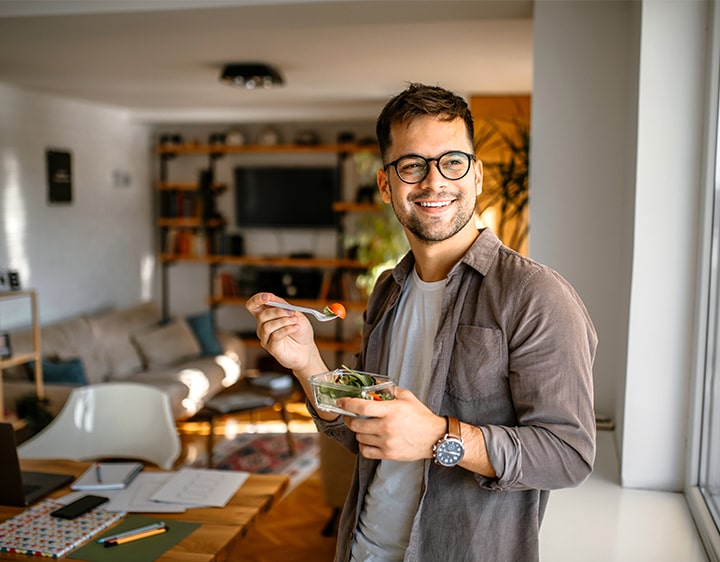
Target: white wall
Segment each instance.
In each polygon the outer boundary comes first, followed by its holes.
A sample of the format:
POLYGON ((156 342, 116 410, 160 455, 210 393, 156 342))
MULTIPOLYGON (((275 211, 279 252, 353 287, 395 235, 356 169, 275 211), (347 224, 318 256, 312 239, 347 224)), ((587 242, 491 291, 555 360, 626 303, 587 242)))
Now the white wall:
POLYGON ((698 1, 537 2, 535 6, 535 57, 531 162, 532 212, 531 255, 559 270, 574 284, 588 306, 600 336, 595 373, 597 409, 613 414, 619 425, 616 433, 621 459, 621 479, 625 486, 673 490, 682 490, 692 354, 698 238, 697 232, 705 71, 706 5, 698 1))
POLYGON ((681 490, 683 485, 694 345, 695 307, 700 244, 698 227, 700 212, 705 101, 708 7, 702 2, 647 2, 643 3, 640 63, 636 208, 634 231, 635 255, 633 266, 629 335, 627 381, 625 395, 625 428, 622 446, 622 484, 630 486, 681 490))
MULTIPOLYGON (((154 279, 154 253, 149 165, 151 153, 147 128, 133 122, 124 111, 24 91, 0 83, 0 269, 19 269, 23 288, 33 288, 38 291, 41 323, 46 323, 78 313, 110 305, 122 306, 151 298, 154 279), (51 205, 47 202, 45 154, 46 148, 68 149, 72 154, 73 204, 51 205), (122 188, 113 185, 112 170, 129 175, 130 183, 122 188)), ((1 309, 0 327, 13 322, 12 311, 1 309)))
POLYGON ((627 168, 633 164, 628 153, 633 141, 626 136, 626 124, 634 120, 627 99, 633 73, 630 24, 633 6, 626 2, 592 2, 555 1, 537 3, 534 18, 534 69, 531 162, 531 220, 530 253, 532 257, 555 268, 571 282, 585 302, 600 336, 595 366, 595 403, 597 412, 616 417, 616 387, 622 385, 625 368, 626 330, 632 245, 632 191, 628 189, 627 168))

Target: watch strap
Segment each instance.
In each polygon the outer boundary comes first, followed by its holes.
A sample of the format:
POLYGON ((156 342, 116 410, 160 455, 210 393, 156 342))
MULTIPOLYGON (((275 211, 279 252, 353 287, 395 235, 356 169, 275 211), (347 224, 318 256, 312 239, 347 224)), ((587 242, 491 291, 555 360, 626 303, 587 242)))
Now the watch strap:
POLYGON ((461 428, 459 420, 457 418, 450 416, 445 416, 447 421, 447 428, 446 433, 448 437, 454 438, 462 441, 461 432, 461 428))

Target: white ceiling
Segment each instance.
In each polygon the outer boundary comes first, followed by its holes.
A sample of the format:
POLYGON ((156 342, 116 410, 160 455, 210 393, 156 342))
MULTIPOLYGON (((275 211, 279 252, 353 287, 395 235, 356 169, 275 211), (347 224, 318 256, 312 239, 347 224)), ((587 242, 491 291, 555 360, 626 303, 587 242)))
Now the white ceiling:
POLYGON ((374 119, 385 100, 411 80, 442 85, 463 95, 529 93, 532 85, 532 0, 324 0, 312 2, 293 0, 0 0, 0 81, 23 88, 125 108, 142 121, 161 123, 318 119, 374 119), (281 89, 248 91, 227 86, 218 80, 221 67, 226 63, 263 61, 277 67, 287 82, 281 89))

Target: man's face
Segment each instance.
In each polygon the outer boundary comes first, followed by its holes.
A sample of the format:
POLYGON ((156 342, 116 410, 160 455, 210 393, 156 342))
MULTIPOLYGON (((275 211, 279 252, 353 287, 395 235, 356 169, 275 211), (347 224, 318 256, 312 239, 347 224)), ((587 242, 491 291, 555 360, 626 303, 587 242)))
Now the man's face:
MULTIPOLYGON (((465 229, 475 230, 473 219, 476 199, 482 188, 482 164, 478 161, 473 161, 467 174, 459 180, 447 180, 439 171, 435 161, 431 161, 426 177, 417 184, 409 184, 402 181, 393 166, 378 171, 378 185, 383 201, 391 204, 398 219, 408 233, 422 243, 430 244, 447 240, 465 229)), ((463 120, 444 121, 429 116, 416 119, 412 122, 394 125, 391 130, 392 145, 386 161, 391 162, 401 157, 412 154, 428 158, 437 158, 450 151, 459 151, 472 154, 474 149, 467 136, 467 131, 463 120)))

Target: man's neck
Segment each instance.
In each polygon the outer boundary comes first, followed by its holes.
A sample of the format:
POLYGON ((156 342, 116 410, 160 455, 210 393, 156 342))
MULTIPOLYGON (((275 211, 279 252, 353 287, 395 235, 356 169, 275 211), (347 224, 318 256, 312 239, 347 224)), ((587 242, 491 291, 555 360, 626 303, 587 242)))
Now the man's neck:
POLYGON ((446 278, 452 268, 465 254, 480 233, 476 228, 465 228, 450 239, 435 243, 421 242, 412 237, 409 241, 415 260, 415 267, 419 276, 423 281, 430 282, 439 281, 446 278))

